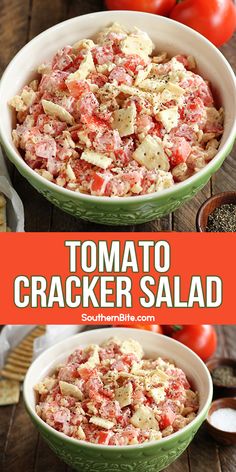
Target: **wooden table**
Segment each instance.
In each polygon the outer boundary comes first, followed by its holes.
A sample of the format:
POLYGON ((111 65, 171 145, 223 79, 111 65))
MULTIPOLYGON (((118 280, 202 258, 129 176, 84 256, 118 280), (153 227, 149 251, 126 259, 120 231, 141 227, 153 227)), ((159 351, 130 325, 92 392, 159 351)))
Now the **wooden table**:
MULTIPOLYGON (((1 46, 0 61, 0 74, 18 50, 33 37, 49 27, 68 18, 104 9, 103 0, 1 0, 0 31, 0 42, 1 46)), ((53 206, 30 186, 26 180, 20 176, 16 170, 12 171, 13 183, 24 203, 26 220, 26 231, 113 231, 115 228, 90 223, 70 216, 53 206)), ((222 191, 236 189, 236 165, 235 161, 236 149, 221 168, 213 177, 210 183, 194 198, 173 214, 167 216, 157 221, 141 225, 116 228, 121 231, 157 231, 164 230, 187 231, 195 231, 195 220, 197 211, 202 202, 212 194, 222 191)), ((236 70, 236 35, 230 43, 221 49, 236 70)))
MULTIPOLYGON (((20 403, 16 406, 0 407, 0 470, 3 472, 72 472, 72 470, 59 460, 46 444, 39 436, 24 408, 22 397, 20 403)), ((222 447, 217 445, 208 434, 203 426, 185 453, 174 463, 166 469, 166 472, 236 472, 236 447, 222 447)), ((218 355, 236 357, 236 326, 221 326, 218 330, 218 355)))

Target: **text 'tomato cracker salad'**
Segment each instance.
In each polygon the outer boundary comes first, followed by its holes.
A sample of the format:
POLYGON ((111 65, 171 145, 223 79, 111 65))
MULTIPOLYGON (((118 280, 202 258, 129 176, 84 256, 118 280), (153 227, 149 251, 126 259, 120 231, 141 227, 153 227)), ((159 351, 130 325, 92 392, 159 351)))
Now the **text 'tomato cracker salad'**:
POLYGON ((143 349, 137 341, 129 339, 122 342, 118 339, 112 337, 100 346, 93 344, 85 348, 78 348, 69 357, 65 364, 58 366, 54 374, 44 379, 34 387, 37 394, 36 411, 43 421, 58 431, 70 437, 96 444, 119 446, 133 445, 160 439, 168 436, 186 426, 196 417, 199 407, 198 393, 192 390, 184 372, 175 366, 173 362, 159 357, 155 359, 144 359, 143 349))
POLYGON ((154 46, 148 34, 136 28, 131 32, 116 23, 100 32, 95 40, 85 39, 59 50, 49 63, 41 65, 38 69, 39 78, 23 88, 22 92, 9 102, 17 114, 17 125, 13 132, 13 140, 28 165, 43 177, 60 186, 77 192, 99 196, 120 197, 150 194, 172 186, 186 179, 203 168, 217 153, 224 124, 223 109, 217 110, 209 84, 197 72, 194 58, 181 55, 170 58, 164 51, 153 56, 154 46))

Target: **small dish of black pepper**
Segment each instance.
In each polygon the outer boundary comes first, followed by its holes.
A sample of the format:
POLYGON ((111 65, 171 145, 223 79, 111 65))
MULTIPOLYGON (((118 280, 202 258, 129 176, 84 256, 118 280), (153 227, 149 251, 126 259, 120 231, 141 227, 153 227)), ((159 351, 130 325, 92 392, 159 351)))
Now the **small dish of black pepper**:
POLYGON ((227 387, 235 387, 236 385, 236 369, 232 366, 226 366, 222 365, 217 367, 213 369, 211 373, 213 382, 215 385, 227 387))
POLYGON ((225 204, 217 208, 209 215, 208 219, 208 223, 206 228, 206 232, 236 232, 236 205, 232 204, 225 204))
POLYGON ((213 358, 209 360, 206 364, 210 372, 212 378, 214 389, 214 397, 217 398, 232 397, 236 397, 236 359, 230 358, 219 357, 217 358, 213 358))
POLYGON ((197 232, 210 232, 214 233, 221 232, 236 232, 236 191, 228 191, 226 192, 220 193, 213 196, 206 200, 200 208, 197 215, 196 222, 197 232))

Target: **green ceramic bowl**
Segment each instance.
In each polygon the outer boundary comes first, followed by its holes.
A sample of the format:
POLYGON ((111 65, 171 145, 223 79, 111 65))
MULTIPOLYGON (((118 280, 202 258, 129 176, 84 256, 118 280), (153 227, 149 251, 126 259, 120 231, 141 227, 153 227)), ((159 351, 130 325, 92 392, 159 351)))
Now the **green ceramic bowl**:
POLYGON ((182 204, 194 196, 209 180, 213 173, 217 171, 232 148, 236 134, 236 88, 234 75, 229 65, 223 56, 210 42, 193 30, 181 24, 166 18, 138 12, 122 11, 108 11, 86 15, 68 20, 53 27, 36 37, 23 48, 10 63, 3 76, 0 85, 0 139, 9 158, 15 165, 19 171, 30 183, 34 187, 50 201, 63 210, 75 216, 94 222, 112 225, 125 225, 141 223, 156 219, 175 210, 182 204), (59 187, 36 174, 23 160, 12 142, 11 135, 14 118, 7 104, 8 100, 18 93, 23 86, 35 77, 35 71, 38 65, 52 57, 56 50, 66 44, 72 44, 80 38, 91 37, 102 28, 115 21, 127 26, 134 25, 148 32, 159 50, 165 50, 172 54, 182 53, 195 56, 201 73, 205 78, 211 81, 219 103, 223 105, 225 110, 225 130, 219 152, 215 158, 200 172, 186 181, 166 190, 148 195, 124 198, 97 197, 79 194, 59 187))
POLYGON ((195 389, 199 391, 200 401, 200 410, 195 420, 183 429, 166 438, 141 445, 129 446, 101 446, 70 438, 56 431, 41 420, 35 412, 35 404, 36 400, 33 388, 44 376, 52 373, 57 365, 64 361, 69 354, 79 346, 85 346, 91 343, 100 343, 111 336, 115 336, 121 339, 127 339, 127 329, 123 328, 103 328, 103 329, 84 332, 62 341, 46 351, 34 361, 27 373, 24 384, 24 397, 26 408, 32 420, 42 436, 51 448, 59 457, 76 470, 83 472, 157 472, 162 470, 182 454, 192 440, 195 434, 207 416, 208 411, 211 404, 213 390, 211 376, 206 366, 195 353, 180 343, 163 335, 141 330, 129 329, 128 337, 135 339, 141 343, 147 356, 160 356, 174 359, 177 365, 184 370, 195 389))

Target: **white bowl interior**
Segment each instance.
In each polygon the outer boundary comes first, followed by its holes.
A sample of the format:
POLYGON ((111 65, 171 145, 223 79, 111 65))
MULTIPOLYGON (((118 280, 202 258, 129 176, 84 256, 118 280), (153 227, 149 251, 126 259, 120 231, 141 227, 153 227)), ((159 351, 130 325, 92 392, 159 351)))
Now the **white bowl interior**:
POLYGON ((174 340, 165 336, 141 330, 120 328, 102 328, 104 329, 93 330, 81 333, 70 338, 66 339, 47 350, 38 358, 33 363, 29 369, 25 379, 24 388, 24 395, 27 406, 35 417, 36 415, 35 410, 36 396, 33 387, 47 375, 51 374, 54 370, 61 362, 65 361, 69 354, 79 346, 84 347, 92 343, 100 344, 105 340, 111 337, 116 337, 122 340, 129 338, 139 341, 143 347, 146 357, 155 357, 159 356, 169 359, 173 359, 176 365, 183 369, 194 388, 199 392, 200 402, 200 413, 210 401, 212 396, 212 383, 210 374, 206 366, 196 354, 185 346, 174 340))

